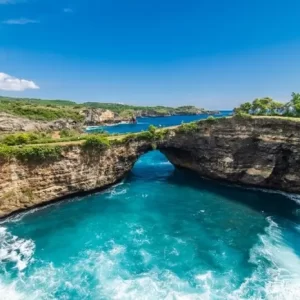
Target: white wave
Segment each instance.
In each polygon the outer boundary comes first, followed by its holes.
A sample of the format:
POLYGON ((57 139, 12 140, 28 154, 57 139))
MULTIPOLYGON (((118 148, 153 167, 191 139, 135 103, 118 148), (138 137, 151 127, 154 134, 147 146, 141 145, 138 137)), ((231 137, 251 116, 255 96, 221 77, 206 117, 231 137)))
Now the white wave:
POLYGON ((288 193, 283 191, 277 190, 266 189, 262 188, 250 187, 244 186, 234 185, 232 186, 242 187, 246 189, 255 191, 259 191, 272 194, 279 194, 288 198, 291 200, 295 201, 296 203, 300 204, 300 195, 298 194, 292 193, 288 193))
MULTIPOLYGON (((106 124, 102 126, 97 127, 96 125, 96 127, 101 129, 105 129, 105 127, 114 127, 122 125, 130 124, 134 124, 136 123, 132 123, 127 121, 121 121, 121 122, 110 124, 106 124)), ((96 129, 95 127, 94 129, 96 129)))
MULTIPOLYGON (((117 300, 122 299, 130 300, 141 299, 147 300, 158 299, 166 299, 171 300, 178 299, 204 299, 196 290, 191 288, 188 282, 180 279, 173 273, 169 271, 162 272, 159 270, 153 270, 149 272, 134 276, 130 275, 126 270, 120 268, 119 261, 114 260, 105 253, 101 253, 98 257, 97 264, 102 267, 97 269, 97 277, 99 283, 97 287, 98 293, 105 298, 117 300)), ((150 260, 149 254, 143 254, 150 260)))
POLYGON ((104 190, 98 193, 101 194, 101 193, 104 194, 110 193, 115 190, 116 190, 116 189, 124 184, 124 181, 122 181, 118 183, 111 186, 104 190))
POLYGON ((126 247, 119 245, 115 245, 109 252, 110 254, 114 256, 124 253, 126 251, 126 247))
POLYGON ((18 281, 22 279, 22 273, 26 268, 33 260, 33 256, 35 249, 35 245, 33 241, 20 238, 11 234, 5 227, 0 227, 0 270, 2 275, 0 277, 0 300, 14 300, 35 299, 39 298, 29 297, 25 291, 19 291, 17 287, 18 281), (6 269, 7 264, 11 264, 13 269, 17 270, 18 274, 18 280, 11 281, 6 278, 9 273, 6 269))
POLYGON ((172 165, 169 161, 165 161, 163 162, 157 163, 157 165, 172 165))
POLYGON ((268 218, 269 225, 266 230, 266 234, 260 235, 260 242, 251 249, 250 256, 250 262, 257 267, 250 277, 245 280, 238 290, 231 294, 229 299, 247 299, 292 300, 296 300, 300 299, 300 258, 294 253, 293 249, 289 247, 283 242, 282 233, 278 225, 270 218, 268 218))
POLYGON ((0 221, 0 224, 11 223, 16 223, 20 221, 26 216, 36 212, 37 211, 42 210, 49 207, 50 206, 57 204, 58 203, 50 203, 48 204, 43 206, 30 209, 13 215, 4 219, 0 221))
MULTIPOLYGON (((234 300, 245 299, 292 300, 300 299, 300 260, 293 250, 284 243, 283 234, 280 226, 268 217, 269 225, 266 229, 265 233, 259 236, 259 242, 250 250, 250 262, 254 267, 253 273, 237 288, 230 283, 236 275, 232 272, 221 276, 209 270, 198 274, 194 275, 195 285, 190 283, 189 279, 184 279, 167 269, 159 269, 155 267, 148 271, 140 274, 130 272, 126 246, 117 243, 113 240, 108 241, 105 245, 106 250, 87 251, 74 258, 73 263, 66 264, 59 267, 55 266, 50 263, 43 262, 40 267, 34 269, 29 277, 22 276, 22 272, 31 261, 34 251, 34 245, 32 241, 18 238, 10 234, 4 227, 0 227, 0 244, 6 247, 1 246, 0 259, 12 261, 19 272, 18 277, 12 281, 5 281, 1 274, 0 279, 0 295, 5 295, 6 299, 0 296, 0 300, 39 299, 55 299, 58 291, 64 290, 65 299, 75 291, 77 299, 116 299, 129 300, 133 299, 200 300, 229 299, 234 300), (91 289, 90 278, 96 279, 96 288, 91 289)), ((130 234, 140 246, 147 243, 146 231, 132 222, 130 234)), ((142 246, 138 252, 141 256, 146 266, 156 258, 142 246)), ((179 253, 176 248, 172 248, 170 254, 176 257, 179 253)), ((178 244, 186 244, 182 239, 175 238, 178 244)))
MULTIPOLYGON (((130 231, 130 234, 135 235, 143 235, 145 231, 142 227, 138 226, 138 227, 133 229, 133 230, 130 231)), ((136 225, 133 226, 136 227, 136 225)))
POLYGON ((148 264, 152 259, 152 255, 145 250, 141 249, 143 250, 140 250, 139 252, 142 257, 145 264, 148 264))
POLYGON ((212 281, 213 279, 212 272, 210 271, 207 272, 203 274, 200 274, 196 275, 195 279, 198 281, 198 286, 200 286, 203 290, 204 288, 204 294, 203 296, 208 299, 212 298, 211 297, 212 291, 212 281))
POLYGON ((23 271, 31 261, 35 250, 35 245, 33 241, 20 238, 11 234, 11 233, 7 232, 6 228, 0 226, 0 263, 8 262, 13 263, 15 268, 19 271, 23 271))
POLYGON ((110 194, 111 197, 119 195, 122 195, 127 193, 127 189, 125 188, 121 190, 119 190, 113 189, 110 194))
POLYGON ((17 291, 16 287, 16 283, 5 284, 0 281, 0 299, 3 300, 19 300, 30 299, 23 293, 21 293, 17 291))
MULTIPOLYGON (((219 184, 230 187, 235 187, 245 189, 247 190, 258 191, 273 194, 279 194, 284 196, 294 201, 299 204, 300 204, 300 194, 290 193, 278 190, 266 189, 267 188, 254 187, 245 185, 235 184, 233 183, 219 182, 219 184)), ((211 181, 215 181, 212 179, 206 178, 206 180, 211 181)))
POLYGON ((299 194, 289 193, 277 190, 271 190, 265 189, 259 188, 261 189, 255 188, 250 188, 254 190, 259 190, 264 192, 276 194, 280 194, 294 201, 299 204, 300 204, 300 196, 299 194))

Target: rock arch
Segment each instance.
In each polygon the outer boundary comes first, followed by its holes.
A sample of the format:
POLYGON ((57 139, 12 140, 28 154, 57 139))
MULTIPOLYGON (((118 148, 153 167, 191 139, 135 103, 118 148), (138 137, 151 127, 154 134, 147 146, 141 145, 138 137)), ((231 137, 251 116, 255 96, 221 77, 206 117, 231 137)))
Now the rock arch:
MULTIPOLYGON (((169 134, 155 142, 156 146, 169 160, 175 166, 192 170, 203 176, 215 179, 267 188, 279 189, 290 192, 300 192, 300 122, 283 119, 269 118, 255 118, 245 119, 228 118, 219 120, 198 122, 196 128, 182 130, 170 129, 169 134)), ((104 151, 89 153, 83 152, 81 144, 66 147, 60 160, 49 163, 45 162, 31 163, 21 162, 15 159, 8 162, 0 162, 0 217, 6 216, 14 212, 29 208, 78 193, 91 191, 109 186, 124 178, 141 155, 153 149, 153 141, 145 139, 125 143, 117 143, 104 151)))

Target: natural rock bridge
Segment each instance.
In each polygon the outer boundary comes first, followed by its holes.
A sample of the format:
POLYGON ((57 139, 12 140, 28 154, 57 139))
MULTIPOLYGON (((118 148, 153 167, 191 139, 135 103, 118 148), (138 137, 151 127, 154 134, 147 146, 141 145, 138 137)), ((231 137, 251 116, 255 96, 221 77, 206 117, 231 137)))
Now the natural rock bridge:
MULTIPOLYGON (((300 122, 279 118, 265 118, 245 119, 229 118, 210 121, 200 121, 193 130, 179 130, 180 127, 169 129, 162 139, 155 142, 157 149, 164 153, 172 164, 195 171, 201 176, 254 186, 284 190, 290 192, 300 192, 300 122)), ((79 143, 66 146, 60 158, 56 161, 30 162, 22 162, 16 159, 0 163, 0 218, 13 212, 28 208, 74 194, 106 187, 124 178, 141 155, 153 149, 153 141, 147 140, 133 140, 126 143, 117 143, 105 150, 86 152, 79 143)))

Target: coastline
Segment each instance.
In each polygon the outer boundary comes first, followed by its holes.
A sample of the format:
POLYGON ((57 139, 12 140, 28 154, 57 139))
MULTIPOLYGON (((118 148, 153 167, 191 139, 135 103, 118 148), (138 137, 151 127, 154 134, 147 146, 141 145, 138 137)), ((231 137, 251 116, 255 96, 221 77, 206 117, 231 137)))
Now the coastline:
POLYGON ((4 216, 14 211, 31 207, 83 191, 91 191, 113 184, 126 176, 140 156, 154 149, 160 150, 175 167, 195 171, 199 177, 208 178, 258 188, 275 189, 292 193, 300 192, 298 165, 287 161, 287 152, 291 161, 297 161, 300 138, 300 122, 286 119, 253 117, 245 119, 235 118, 219 118, 203 120, 191 123, 185 123, 179 126, 146 131, 134 134, 114 135, 107 140, 107 144, 102 144, 101 140, 95 144, 96 140, 92 140, 91 148, 87 148, 85 140, 19 147, 13 146, 9 148, 11 154, 15 153, 15 157, 11 156, 1 162, 0 186, 1 190, 0 201, 0 215, 4 216), (40 151, 44 151, 41 156, 37 156, 40 151), (48 158, 46 153, 53 155, 48 158), (42 177, 44 180, 35 180, 42 177))
POLYGON ((207 115, 207 117, 211 116, 222 117, 224 113, 227 115, 228 113, 228 116, 232 114, 232 110, 221 110, 216 112, 208 113, 188 114, 180 114, 160 115, 154 115, 138 116, 136 117, 137 123, 133 123, 129 121, 122 121, 114 123, 110 122, 104 122, 98 125, 85 126, 84 129, 90 131, 88 130, 98 129, 102 127, 110 127, 122 125, 137 124, 139 124, 139 119, 148 119, 146 118, 155 119, 161 118, 182 117, 188 117, 199 116, 203 116, 207 115))

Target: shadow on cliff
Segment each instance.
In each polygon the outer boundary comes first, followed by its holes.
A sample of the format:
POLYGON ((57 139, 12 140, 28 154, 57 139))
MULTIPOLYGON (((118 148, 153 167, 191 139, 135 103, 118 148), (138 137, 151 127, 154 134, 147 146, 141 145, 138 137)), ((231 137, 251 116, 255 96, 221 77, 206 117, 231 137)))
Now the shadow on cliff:
POLYGON ((287 194, 274 191, 270 191, 242 186, 232 184, 224 182, 202 178, 194 172, 186 169, 175 169, 173 173, 168 178, 168 182, 175 184, 188 186, 197 189, 220 195, 220 196, 224 197, 230 201, 241 203, 248 206, 252 209, 266 215, 276 216, 285 218, 294 222, 300 222, 300 204, 288 197, 287 194))
POLYGON ((228 201, 232 201, 246 205, 252 209, 267 216, 269 215, 281 217, 299 223, 300 221, 300 204, 290 198, 287 194, 270 190, 265 190, 232 184, 227 182, 223 182, 218 180, 206 179, 201 177, 193 171, 181 168, 176 168, 170 163, 168 161, 165 155, 157 151, 151 151, 140 157, 126 179, 128 180, 151 180, 153 179, 165 181, 180 186, 186 186, 213 194, 219 195, 228 201))

